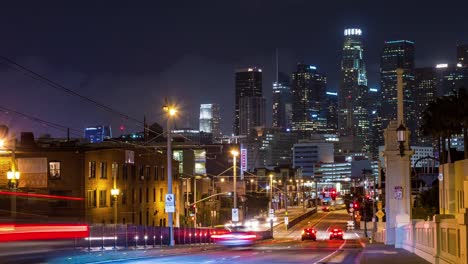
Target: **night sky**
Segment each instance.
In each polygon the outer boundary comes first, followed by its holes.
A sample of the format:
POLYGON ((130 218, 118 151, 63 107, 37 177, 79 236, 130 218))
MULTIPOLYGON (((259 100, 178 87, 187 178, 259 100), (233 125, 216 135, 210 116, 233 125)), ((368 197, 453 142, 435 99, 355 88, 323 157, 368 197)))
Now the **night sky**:
MULTIPOLYGON (((369 75, 369 87, 379 87, 379 54, 385 40, 406 39, 416 42, 416 67, 429 66, 444 62, 455 63, 456 44, 468 43, 468 1, 345 1, 330 1, 294 0, 236 1, 219 0, 215 1, 92 1, 15 1, 14 5, 4 3, 0 9, 0 25, 2 36, 0 43, 0 56, 5 56, 79 93, 141 120, 145 114, 150 122, 161 121, 163 116, 161 109, 165 96, 171 98, 179 104, 183 114, 177 119, 177 126, 198 128, 199 103, 219 103, 221 107, 223 133, 231 133, 234 107, 234 73, 236 68, 258 66, 264 69, 263 92, 270 107, 275 65, 275 47, 280 49, 280 70, 290 73, 299 61, 317 66, 320 71, 328 76, 328 90, 337 91, 339 82, 340 54, 344 27, 356 26, 364 30, 365 58, 369 75)), ((5 107, 72 128, 75 136, 87 126, 98 124, 111 124, 114 134, 120 134, 119 125, 125 125, 125 134, 141 130, 133 121, 103 110, 78 98, 48 86, 0 61, 0 107, 5 107)), ((34 131, 37 136, 46 133, 59 137, 65 137, 65 132, 11 113, 0 112, 0 123, 8 124, 13 132, 34 131)), ((266 119, 271 123, 271 111, 269 106, 266 119)))

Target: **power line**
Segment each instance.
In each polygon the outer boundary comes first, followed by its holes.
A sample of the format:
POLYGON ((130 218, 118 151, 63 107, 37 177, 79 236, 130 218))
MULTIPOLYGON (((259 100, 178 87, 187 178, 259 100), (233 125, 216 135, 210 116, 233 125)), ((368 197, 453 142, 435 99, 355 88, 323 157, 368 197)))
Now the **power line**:
MULTIPOLYGON (((79 97, 79 98, 92 104, 107 111, 118 115, 128 120, 131 120, 137 123, 137 124, 145 126, 145 124, 139 120, 124 113, 114 109, 95 100, 80 94, 38 73, 4 56, 0 55, 0 59, 7 63, 10 67, 16 70, 24 73, 28 75, 32 78, 54 88, 65 92, 71 95, 79 97)), ((160 136, 161 134, 146 127, 143 128, 154 133, 160 136)))
MULTIPOLYGON (((143 124, 144 130, 155 133, 157 138, 163 135, 163 133, 159 133, 156 131, 152 130, 148 127, 144 123, 139 120, 124 113, 114 109, 95 100, 80 94, 44 76, 4 56, 0 55, 0 59, 7 63, 10 67, 16 70, 24 73, 36 80, 54 88, 65 92, 71 95, 76 96, 83 100, 88 102, 109 112, 116 114, 128 120, 132 120, 141 125, 143 124)), ((192 142, 188 137, 175 133, 180 136, 192 142)))

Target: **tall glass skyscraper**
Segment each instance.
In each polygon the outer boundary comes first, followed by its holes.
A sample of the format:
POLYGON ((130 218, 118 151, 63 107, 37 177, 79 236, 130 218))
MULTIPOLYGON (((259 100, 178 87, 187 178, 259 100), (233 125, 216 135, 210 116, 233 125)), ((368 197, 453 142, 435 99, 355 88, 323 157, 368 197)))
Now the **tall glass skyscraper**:
POLYGON ((199 127, 199 131, 208 133, 212 133, 214 139, 216 140, 221 138, 220 121, 220 117, 219 104, 201 104, 200 109, 199 127))
POLYGON ((292 120, 292 111, 291 96, 290 83, 289 79, 287 75, 283 73, 278 73, 278 81, 273 82, 273 95, 272 99, 273 103, 273 111, 272 126, 275 128, 290 129, 292 120))
MULTIPOLYGON (((241 102, 242 98, 247 98, 256 97, 258 99, 244 100, 243 107, 250 107, 258 109, 258 104, 259 100, 263 99, 262 94, 262 69, 254 67, 252 68, 240 69, 236 71, 235 78, 235 109, 234 132, 235 135, 241 135, 240 126, 241 120, 241 102)), ((243 120, 245 130, 246 129, 254 127, 260 125, 260 124, 249 123, 249 120, 243 120)), ((243 109, 243 118, 249 118, 248 113, 254 113, 251 111, 247 111, 250 109, 243 109)), ((245 133, 250 133, 245 131, 241 134, 246 135, 245 133)))
POLYGON ((396 88, 397 78, 396 69, 401 67, 404 71, 403 74, 404 112, 406 125, 410 128, 412 139, 415 137, 416 122, 411 122, 408 120, 413 120, 414 116, 414 57, 415 51, 414 42, 406 40, 397 40, 395 41, 386 41, 381 54, 381 86, 382 106, 381 110, 382 124, 383 128, 387 127, 390 120, 396 119, 397 113, 397 86, 396 88))
POLYGON ((356 131, 360 118, 361 114, 357 117, 355 116, 355 107, 359 111, 361 111, 363 107, 355 104, 358 97, 362 97, 362 92, 367 91, 367 80, 366 67, 364 61, 364 46, 362 42, 362 30, 358 28, 348 28, 344 30, 344 38, 341 63, 341 80, 340 89, 338 93, 339 98, 338 103, 339 110, 338 115, 338 131, 341 136, 352 136, 356 135, 356 131))
POLYGON ((321 107, 324 105, 326 92, 326 76, 318 72, 315 66, 299 63, 297 67, 297 71, 292 74, 292 127, 294 131, 298 131, 303 136, 313 133, 326 133, 327 124, 326 115, 326 107, 321 107))

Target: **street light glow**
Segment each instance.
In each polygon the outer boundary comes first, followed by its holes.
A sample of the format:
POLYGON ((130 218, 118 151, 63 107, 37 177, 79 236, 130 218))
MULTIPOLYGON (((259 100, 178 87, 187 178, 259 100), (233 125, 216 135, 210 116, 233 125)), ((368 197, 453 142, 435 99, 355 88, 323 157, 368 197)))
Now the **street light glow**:
POLYGON ((118 196, 120 192, 120 190, 118 189, 111 189, 111 195, 114 196, 118 196))
POLYGON ((237 150, 231 150, 231 154, 236 157, 240 154, 239 153, 237 150))
POLYGON ((4 148, 5 142, 5 140, 4 139, 0 139, 0 148, 4 148))

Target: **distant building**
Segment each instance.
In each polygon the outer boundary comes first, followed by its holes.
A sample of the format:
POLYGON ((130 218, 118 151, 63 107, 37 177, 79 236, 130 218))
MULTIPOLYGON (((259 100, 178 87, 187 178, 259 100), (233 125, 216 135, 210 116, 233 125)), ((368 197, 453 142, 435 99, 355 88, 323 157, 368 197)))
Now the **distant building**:
POLYGON ((389 121, 396 119, 397 111, 397 78, 396 69, 399 68, 403 69, 403 79, 404 105, 405 125, 411 130, 412 143, 415 138, 416 122, 412 122, 414 119, 414 64, 415 49, 414 42, 407 40, 396 40, 394 41, 385 41, 381 56, 381 88, 382 106, 381 111, 382 125, 384 129, 388 126, 389 121))
POLYGON ((468 44, 464 44, 462 45, 458 45, 457 48, 457 63, 459 63, 462 65, 460 66, 468 67, 468 44))
POLYGON ((109 139, 112 137, 111 128, 110 126, 98 125, 97 126, 89 127, 85 128, 84 134, 85 138, 89 140, 90 143, 99 143, 104 141, 104 139, 109 139))
POLYGON ((332 133, 334 134, 338 132, 338 94, 335 92, 326 92, 325 96, 324 107, 325 109, 326 107, 326 121, 327 133, 332 133))
MULTIPOLYGON (((251 107, 255 108, 259 106, 257 103, 260 103, 263 95, 262 92, 262 69, 254 67, 253 68, 249 68, 237 70, 235 76, 235 110, 234 131, 234 135, 246 135, 249 131, 245 129, 259 125, 252 120, 240 120, 243 118, 249 118, 251 114, 255 114, 249 109, 240 109, 244 107, 248 108, 251 107), (258 98, 256 99, 240 101, 244 98, 258 98), (244 130, 241 134, 241 123, 244 123, 244 130), (241 117, 241 110, 243 113, 243 117, 241 117)), ((264 110, 264 104, 263 107, 264 110)))
POLYGON ((283 165, 287 165, 291 164, 292 160, 292 148, 295 143, 297 143, 297 135, 292 132, 288 132, 281 129, 275 128, 267 129, 263 132, 261 147, 262 155, 264 159, 264 166, 271 167, 283 165))
POLYGON ((287 75, 283 73, 278 73, 278 81, 273 82, 273 95, 272 99, 273 103, 273 111, 272 126, 275 128, 291 129, 292 115, 292 109, 291 94, 290 83, 289 79, 287 75))
POLYGON ((213 137, 211 133, 207 133, 205 132, 187 128, 184 128, 180 129, 175 129, 171 131, 171 135, 174 141, 191 143, 196 144, 212 144, 213 142, 213 137))
POLYGON ((221 121, 219 104, 201 104, 200 109, 199 128, 200 132, 212 133, 214 139, 218 141, 221 137, 220 123, 220 119, 221 121))
POLYGON ((325 103, 326 89, 326 76, 318 72, 315 66, 299 63, 297 66, 297 70, 292 75, 292 130, 301 134, 304 139, 310 134, 317 133, 327 133, 327 122, 326 118, 327 112, 327 108, 323 107, 325 103))
MULTIPOLYGON (((367 90, 367 78, 366 69, 364 61, 364 47, 362 39, 362 30, 358 28, 348 28, 344 30, 344 39, 342 52, 341 71, 341 82, 338 94, 339 98, 338 99, 339 108, 338 115, 338 131, 341 136, 351 136, 356 134, 357 123, 356 123, 359 118, 354 118, 355 109, 358 97, 362 97, 361 93, 367 90)), ((357 111, 359 112, 363 109, 357 111)))
POLYGON ((464 67, 461 63, 453 64, 449 64, 446 63, 442 64, 437 64, 435 68, 436 80, 436 93, 438 97, 448 95, 455 94, 458 90, 458 89, 462 87, 467 88, 468 86, 468 67, 464 67))
MULTIPOLYGON (((437 96, 437 83, 436 72, 435 68, 431 67, 427 67, 423 68, 417 68, 414 70, 415 80, 414 99, 415 101, 414 108, 416 123, 417 128, 421 127, 422 123, 422 114, 426 109, 431 101, 435 100, 437 96)), ((415 129, 416 136, 416 140, 413 144, 424 146, 431 146, 433 141, 431 137, 425 137, 419 129, 415 129)))
POLYGON ((308 177, 312 177, 314 174, 314 165, 317 163, 329 163, 334 162, 334 150, 333 143, 306 141, 301 141, 298 143, 293 145, 293 167, 302 170, 302 175, 308 177))

